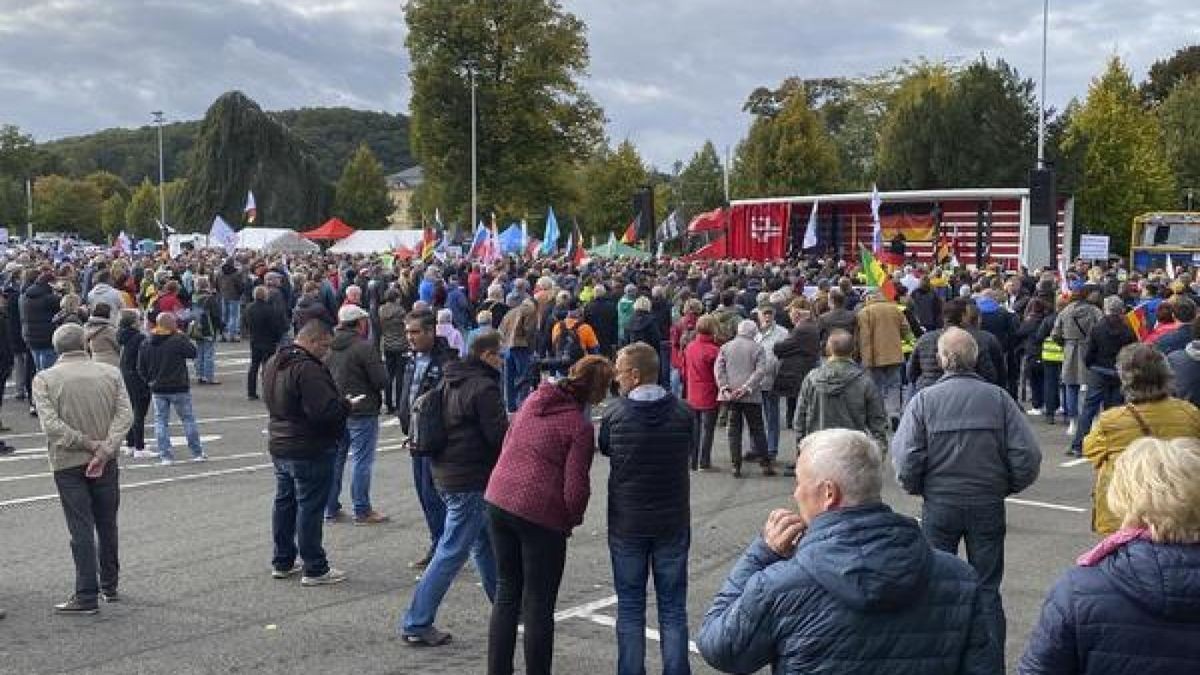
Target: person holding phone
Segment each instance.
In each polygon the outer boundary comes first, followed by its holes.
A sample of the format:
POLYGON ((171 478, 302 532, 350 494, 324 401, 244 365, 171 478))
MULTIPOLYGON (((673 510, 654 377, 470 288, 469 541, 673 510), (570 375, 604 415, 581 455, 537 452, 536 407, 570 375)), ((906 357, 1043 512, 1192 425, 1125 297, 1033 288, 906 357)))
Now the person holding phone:
POLYGON ((706 662, 721 672, 748 673, 771 665, 773 673, 838 672, 903 674, 1004 673, 1004 663, 981 606, 979 584, 970 565, 950 554, 933 550, 914 520, 896 513, 882 501, 883 455, 877 444, 862 431, 831 429, 811 433, 800 443, 793 496, 796 507, 773 510, 762 532, 738 561, 705 616, 696 644, 706 662))
POLYGON ((47 454, 66 519, 76 571, 75 593, 66 601, 54 607, 59 614, 91 615, 98 613, 98 598, 111 602, 118 601, 118 574, 117 513, 119 501, 118 466, 114 459, 133 420, 133 413, 120 371, 113 366, 91 360, 85 349, 85 330, 79 324, 65 324, 52 334, 52 343, 58 356, 57 363, 35 375, 32 386, 33 398, 47 442, 47 454))

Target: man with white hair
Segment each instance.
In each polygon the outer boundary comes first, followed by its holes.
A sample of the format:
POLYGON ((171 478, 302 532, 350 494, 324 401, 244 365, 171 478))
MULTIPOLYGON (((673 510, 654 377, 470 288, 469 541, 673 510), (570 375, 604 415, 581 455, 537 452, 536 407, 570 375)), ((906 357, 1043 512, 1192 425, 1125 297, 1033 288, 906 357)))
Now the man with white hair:
POLYGON ((776 475, 767 452, 767 442, 762 411, 761 383, 766 376, 769 365, 763 347, 756 340, 759 326, 752 320, 744 320, 738 324, 736 337, 721 346, 714 368, 719 400, 725 403, 729 412, 728 437, 734 478, 741 478, 741 468, 743 460, 760 461, 764 476, 776 475), (754 448, 752 452, 743 456, 741 452, 743 421, 748 426, 754 448))
POLYGON ((53 332, 52 343, 59 357, 55 365, 39 372, 32 382, 33 399, 47 442, 47 454, 66 519, 76 571, 75 591, 71 599, 54 607, 60 614, 87 615, 98 613, 98 596, 109 602, 118 601, 118 572, 117 513, 119 502, 118 468, 115 456, 134 417, 120 372, 113 366, 91 360, 85 350, 84 327, 74 324, 66 324, 53 332))
POLYGON ((974 338, 966 331, 952 326, 944 330, 938 341, 938 359, 945 374, 934 384, 919 391, 906 408, 890 447, 898 481, 908 493, 923 496, 921 528, 936 549, 956 554, 960 541, 966 539, 968 560, 978 573, 994 638, 1002 650, 1005 642, 1005 619, 999 592, 1004 566, 1004 543, 1006 527, 1005 498, 1028 488, 1038 477, 1041 461, 1039 445, 1020 406, 1002 388, 984 381, 975 371, 979 350, 974 338))
POLYGON ((836 672, 904 674, 1003 673, 999 649, 987 628, 977 579, 968 565, 949 554, 932 549, 914 519, 895 513, 881 500, 882 456, 878 446, 863 432, 833 428, 808 435, 800 444, 794 494, 797 510, 777 509, 770 514, 763 531, 735 566, 704 619, 697 641, 701 654, 710 665, 723 672, 746 673, 770 666, 774 672, 836 672))

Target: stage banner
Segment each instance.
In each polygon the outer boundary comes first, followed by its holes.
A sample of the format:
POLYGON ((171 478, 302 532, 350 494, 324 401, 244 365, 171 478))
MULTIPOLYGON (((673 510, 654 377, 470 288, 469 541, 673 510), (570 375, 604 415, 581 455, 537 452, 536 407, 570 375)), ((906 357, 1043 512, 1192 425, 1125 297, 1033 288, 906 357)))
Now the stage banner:
POLYGON ((732 207, 730 229, 728 240, 728 254, 731 258, 761 260, 780 259, 786 257, 791 204, 787 203, 772 203, 770 204, 752 204, 736 205, 732 207))

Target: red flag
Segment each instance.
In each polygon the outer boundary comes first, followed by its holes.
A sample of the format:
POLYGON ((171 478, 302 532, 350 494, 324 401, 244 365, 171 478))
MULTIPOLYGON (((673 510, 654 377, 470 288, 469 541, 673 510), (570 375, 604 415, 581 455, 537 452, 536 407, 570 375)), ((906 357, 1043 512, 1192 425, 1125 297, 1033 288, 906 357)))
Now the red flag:
POLYGON ((687 232, 692 234, 716 230, 723 230, 726 226, 726 210, 723 208, 718 208, 711 211, 698 214, 691 221, 687 227, 687 232))
POLYGON ((730 257, 742 259, 765 260, 785 258, 789 233, 790 203, 772 203, 770 204, 759 204, 737 205, 732 207, 730 216, 731 220, 728 247, 730 257))
POLYGON ((629 224, 621 238, 622 243, 631 245, 636 243, 639 239, 638 234, 638 226, 641 219, 641 215, 639 212, 629 224))
POLYGON ((571 258, 573 265, 577 268, 582 265, 587 253, 584 246, 583 236, 577 224, 573 230, 572 240, 573 250, 571 258))

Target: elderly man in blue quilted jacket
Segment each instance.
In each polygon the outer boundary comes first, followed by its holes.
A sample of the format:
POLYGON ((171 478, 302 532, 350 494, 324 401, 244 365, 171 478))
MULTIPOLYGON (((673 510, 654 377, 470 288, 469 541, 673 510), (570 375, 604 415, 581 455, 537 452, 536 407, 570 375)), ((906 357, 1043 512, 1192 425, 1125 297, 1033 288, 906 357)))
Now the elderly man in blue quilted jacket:
POLYGON ((986 624, 977 577, 970 566, 955 556, 931 549, 914 520, 895 513, 881 501, 882 452, 866 434, 844 428, 814 432, 800 443, 794 496, 799 512, 779 508, 770 514, 762 535, 744 552, 706 615, 697 641, 707 663, 722 672, 747 673, 771 665, 773 673, 839 673, 903 675, 998 674, 1005 672, 1001 652, 986 624))

